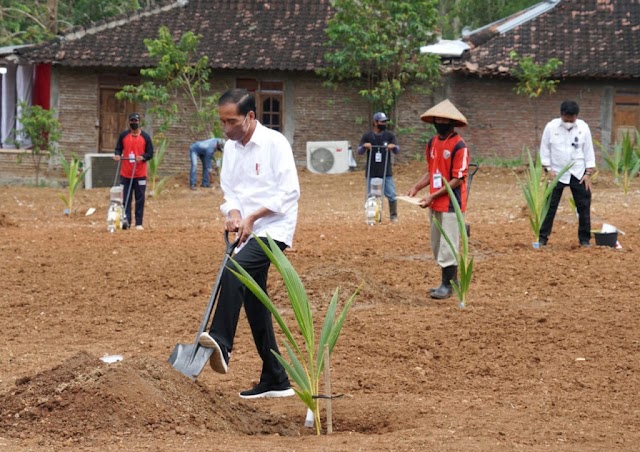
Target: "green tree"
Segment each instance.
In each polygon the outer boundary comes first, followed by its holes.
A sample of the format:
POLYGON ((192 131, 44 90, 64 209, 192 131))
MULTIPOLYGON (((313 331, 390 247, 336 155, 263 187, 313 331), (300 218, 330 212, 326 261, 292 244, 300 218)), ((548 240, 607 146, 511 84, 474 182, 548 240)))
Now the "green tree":
POLYGON ((31 143, 31 156, 36 178, 36 185, 39 185, 39 178, 42 159, 44 155, 50 156, 56 153, 56 144, 59 140, 61 135, 61 127, 59 122, 55 117, 54 111, 50 110, 46 110, 39 106, 30 106, 23 102, 19 104, 21 113, 20 118, 22 128, 16 132, 19 143, 20 137, 28 139, 31 143))
POLYGON ((202 37, 191 32, 184 33, 178 40, 174 40, 168 28, 164 26, 159 29, 158 39, 145 39, 144 41, 150 56, 158 61, 156 66, 141 70, 141 75, 147 79, 140 85, 126 85, 116 96, 119 100, 126 99, 130 101, 148 105, 147 111, 158 121, 157 126, 159 138, 163 138, 169 127, 179 123, 189 130, 194 140, 200 140, 204 136, 221 136, 221 130, 217 112, 217 103, 220 93, 212 93, 209 81, 210 73, 208 66, 208 57, 204 56, 197 59, 197 48, 202 37))
POLYGON ((364 87, 359 93, 369 102, 372 109, 392 112, 392 117, 397 119, 395 106, 399 97, 410 83, 417 81, 432 83, 439 79, 439 58, 433 55, 420 55, 419 47, 434 41, 437 19, 437 0, 388 1, 382 0, 334 0, 333 5, 336 12, 334 16, 329 22, 326 30, 327 38, 326 46, 331 49, 324 54, 327 67, 317 72, 327 78, 329 86, 344 81, 364 82, 364 87))
MULTIPOLYGON (((546 92, 550 94, 555 92, 559 80, 555 80, 551 78, 557 69, 562 65, 561 61, 555 58, 551 58, 546 62, 542 64, 536 63, 532 56, 521 57, 516 51, 511 51, 509 56, 515 65, 511 70, 511 74, 518 80, 514 91, 519 95, 527 97, 531 103, 532 102, 546 92)), ((539 114, 537 108, 533 108, 534 114, 534 142, 537 143, 540 135, 539 128, 539 114)))
POLYGON ((156 0, 0 0, 0 46, 38 43, 52 38, 59 32, 63 33, 75 26, 88 24, 99 20, 134 11, 154 4, 156 0))
POLYGON ((472 30, 491 23, 532 6, 541 0, 440 0, 439 5, 440 16, 439 25, 443 37, 450 39, 456 39, 460 37, 462 28, 467 27, 472 30))

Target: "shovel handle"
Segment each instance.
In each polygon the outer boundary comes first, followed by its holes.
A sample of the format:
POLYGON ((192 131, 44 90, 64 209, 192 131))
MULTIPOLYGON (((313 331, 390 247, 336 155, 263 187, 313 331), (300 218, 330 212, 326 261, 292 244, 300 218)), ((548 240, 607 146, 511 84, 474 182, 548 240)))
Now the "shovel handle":
POLYGON ((229 231, 225 230, 224 234, 224 238, 226 245, 226 253, 227 255, 231 255, 234 250, 237 246, 239 242, 239 238, 237 238, 234 242, 230 242, 229 239, 229 231))

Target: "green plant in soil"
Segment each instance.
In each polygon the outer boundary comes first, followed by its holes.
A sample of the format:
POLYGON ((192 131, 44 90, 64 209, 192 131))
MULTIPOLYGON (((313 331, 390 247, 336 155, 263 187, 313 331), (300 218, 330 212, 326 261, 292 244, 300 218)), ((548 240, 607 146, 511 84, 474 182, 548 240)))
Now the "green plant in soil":
POLYGON ((614 177, 614 182, 622 187, 625 195, 628 193, 631 182, 640 170, 640 133, 636 131, 635 144, 628 133, 625 134, 621 143, 615 143, 613 151, 608 151, 599 143, 597 143, 602 151, 602 157, 607 167, 614 177))
POLYGON ((160 196, 169 177, 160 178, 158 172, 159 168, 161 165, 168 145, 168 141, 166 138, 162 138, 158 147, 152 159, 148 163, 148 173, 150 185, 150 196, 160 196))
POLYGON ((550 197, 561 176, 571 168, 572 162, 565 166, 561 171, 556 174, 555 178, 551 182, 547 178, 542 165, 539 154, 536 157, 535 162, 529 150, 528 152, 528 169, 526 170, 524 181, 517 176, 524 197, 527 204, 528 214, 531 229, 535 237, 536 242, 538 243, 541 226, 546 216, 549 209, 551 199, 550 197))
POLYGON ((451 281, 452 286, 459 302, 459 307, 464 308, 467 304, 468 298, 467 298, 473 273, 474 258, 470 257, 468 236, 464 216, 452 190, 447 180, 444 181, 450 199, 455 211, 458 226, 460 241, 460 251, 455 247, 438 220, 434 216, 433 220, 442 235, 449 246, 456 260, 458 266, 459 282, 451 281))
POLYGON ((282 277, 303 342, 298 343, 273 302, 248 273, 231 258, 235 268, 229 268, 269 310, 278 324, 285 336, 284 344, 289 360, 272 350, 278 361, 282 364, 290 378, 295 382, 294 391, 300 399, 314 414, 316 433, 320 436, 321 428, 320 413, 318 401, 320 378, 324 368, 324 348, 328 346, 329 355, 332 353, 342 329, 347 313, 359 290, 355 291, 347 301, 337 317, 338 289, 335 290, 326 312, 320 335, 316 342, 313 316, 306 291, 297 273, 290 262, 271 237, 267 237, 268 247, 260 237, 254 236, 282 277))
POLYGON ((60 161, 62 166, 67 180, 67 193, 58 195, 65 205, 69 214, 73 213, 73 206, 75 194, 82 181, 87 169, 81 170, 82 162, 75 154, 71 156, 71 161, 67 161, 62 155, 60 161))

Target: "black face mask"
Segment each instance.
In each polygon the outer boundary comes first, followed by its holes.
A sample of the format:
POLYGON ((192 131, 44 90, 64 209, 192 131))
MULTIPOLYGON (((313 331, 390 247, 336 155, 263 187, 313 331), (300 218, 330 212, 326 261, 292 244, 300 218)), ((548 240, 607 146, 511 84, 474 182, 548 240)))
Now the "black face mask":
POLYGON ((131 129, 133 130, 137 130, 139 127, 139 123, 133 123, 133 122, 129 124, 131 129))
POLYGON ((384 124, 380 124, 376 126, 378 127, 377 128, 382 132, 386 130, 387 126, 384 124))
POLYGON ((446 135, 453 130, 453 125, 448 123, 447 124, 439 123, 434 123, 434 125, 439 135, 444 136, 446 135))

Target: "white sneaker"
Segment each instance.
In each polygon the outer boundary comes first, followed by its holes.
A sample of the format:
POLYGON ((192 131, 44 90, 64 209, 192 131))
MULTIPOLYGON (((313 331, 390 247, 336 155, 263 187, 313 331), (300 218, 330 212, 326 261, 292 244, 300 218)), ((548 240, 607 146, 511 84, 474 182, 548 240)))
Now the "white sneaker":
POLYGON ((223 352, 218 343, 207 332, 203 332, 199 337, 198 341, 201 346, 213 349, 213 352, 210 359, 210 365, 213 370, 218 373, 225 374, 228 372, 228 363, 227 365, 228 358, 223 357, 223 352))
POLYGON ((136 225, 136 230, 142 231, 143 229, 144 231, 144 227, 142 225, 138 225, 137 227, 136 225))

